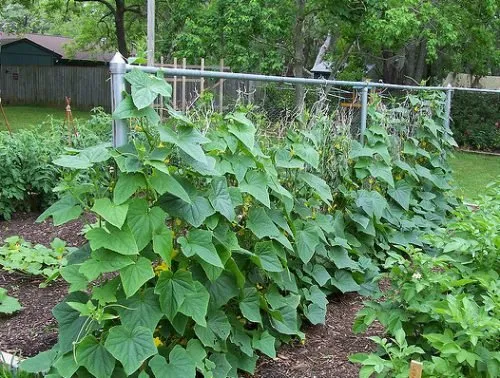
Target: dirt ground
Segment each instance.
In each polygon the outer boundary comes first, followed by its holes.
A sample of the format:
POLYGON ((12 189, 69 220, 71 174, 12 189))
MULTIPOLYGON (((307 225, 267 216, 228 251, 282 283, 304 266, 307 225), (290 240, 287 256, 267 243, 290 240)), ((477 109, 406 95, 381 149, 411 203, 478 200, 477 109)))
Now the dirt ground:
MULTIPOLYGON (((347 360, 350 354, 374 350, 374 345, 367 337, 381 333, 381 327, 373 326, 367 334, 356 335, 351 332, 355 315, 362 305, 362 298, 356 294, 348 294, 331 298, 328 307, 326 325, 310 326, 305 329, 306 339, 305 344, 285 345, 279 351, 276 359, 262 357, 259 361, 255 378, 310 378, 329 377, 350 378, 358 377, 359 368, 347 360)), ((64 282, 57 282, 44 289, 37 287, 42 280, 13 273, 8 273, 0 270, 0 286, 6 288, 10 294, 18 298, 24 308, 19 314, 9 317, 0 317, 0 350, 23 356, 31 356, 50 347, 57 341, 56 322, 50 311, 66 294, 67 287, 64 282)), ((53 238, 58 237, 68 242, 68 245, 77 246, 84 242, 84 238, 80 235, 81 223, 75 222, 56 228, 50 222, 34 223, 37 214, 18 214, 10 222, 0 221, 0 240, 12 235, 19 235, 31 242, 48 245, 53 238)))

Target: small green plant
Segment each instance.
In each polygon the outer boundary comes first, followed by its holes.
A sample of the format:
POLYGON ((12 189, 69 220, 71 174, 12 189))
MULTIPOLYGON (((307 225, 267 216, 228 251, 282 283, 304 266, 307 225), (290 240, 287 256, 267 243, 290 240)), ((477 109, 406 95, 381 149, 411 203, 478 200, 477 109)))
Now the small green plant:
POLYGON ((396 354, 383 343, 376 342, 383 347, 378 354, 352 356, 352 361, 364 364, 362 371, 367 372, 365 377, 376 371, 379 377, 405 375, 407 371, 408 362, 412 357, 424 360, 424 377, 497 377, 500 372, 500 350, 498 344, 500 333, 500 293, 499 276, 500 266, 498 255, 500 248, 500 184, 491 186, 490 192, 479 202, 479 210, 473 211, 463 206, 454 213, 455 217, 443 229, 439 229, 428 235, 424 251, 412 247, 402 248, 403 254, 390 252, 385 264, 391 284, 390 290, 385 294, 385 302, 368 302, 358 314, 354 327, 355 331, 362 332, 375 320, 380 321, 389 335, 394 335, 400 347, 404 341, 412 347, 411 353, 396 354), (375 360, 380 362, 376 366, 372 364, 375 360))
MULTIPOLYGON (((46 208, 58 198, 52 190, 61 176, 61 169, 51 162, 63 152, 68 143, 67 127, 60 121, 48 120, 49 125, 44 125, 41 132, 30 129, 20 130, 11 135, 6 132, 0 132, 0 189, 0 217, 8 220, 16 210, 36 211, 46 208)), ((81 148, 108 141, 110 137, 110 116, 97 108, 89 121, 77 125, 78 135, 72 137, 72 147, 81 148)))
POLYGON ((4 314, 8 314, 9 315, 14 313, 18 311, 22 308, 19 302, 16 298, 8 296, 7 294, 7 290, 0 287, 0 315, 4 314))
POLYGON ((31 243, 27 242, 18 236, 12 236, 4 240, 6 244, 0 247, 0 265, 4 271, 15 271, 32 275, 40 275, 45 277, 49 280, 55 279, 59 274, 61 268, 67 264, 66 254, 76 248, 67 247, 65 242, 57 238, 52 241, 49 248, 39 244, 33 246, 31 243))

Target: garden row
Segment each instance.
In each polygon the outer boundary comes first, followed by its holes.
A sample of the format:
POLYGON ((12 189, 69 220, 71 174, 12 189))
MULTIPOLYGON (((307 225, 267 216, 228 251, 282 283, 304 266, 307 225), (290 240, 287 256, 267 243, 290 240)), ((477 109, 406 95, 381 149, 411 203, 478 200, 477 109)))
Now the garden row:
MULTIPOLYGON (((274 357, 279 344, 303 338, 302 323, 320 324, 325 320, 327 296, 335 292, 358 292, 364 295, 377 295, 380 267, 401 274, 394 266, 408 264, 412 267, 440 251, 440 243, 426 241, 425 235, 438 233, 457 203, 448 193, 450 173, 445 158, 455 142, 444 126, 443 95, 436 92, 408 98, 413 108, 402 113, 400 106, 388 107, 376 98, 370 110, 370 124, 362 144, 352 139, 348 130, 332 123, 329 117, 321 113, 310 114, 290 126, 285 139, 269 138, 251 121, 260 119, 245 108, 223 117, 217 114, 207 117, 187 116, 169 109, 170 118, 164 125, 149 104, 159 95, 169 97, 172 89, 160 78, 134 70, 126 75, 132 88, 113 116, 128 120, 132 128, 130 144, 114 149, 101 144, 81 150, 71 149, 54 161, 64 178, 58 186, 59 199, 40 216, 40 220, 51 217, 56 226, 81 217, 97 220, 84 228, 89 244, 62 257, 60 273, 69 284, 70 295, 52 310, 59 324, 59 342, 50 350, 24 362, 22 367, 29 372, 48 372, 52 377, 90 374, 97 377, 124 376, 195 377, 196 372, 206 377, 238 377, 238 370, 253 373, 259 353, 274 357), (426 253, 415 252, 416 246, 426 253)), ((360 329, 378 317, 402 348, 406 338, 411 345, 420 332, 409 328, 417 320, 392 309, 393 302, 387 301, 385 306, 390 318, 386 323, 381 310, 372 305, 360 315, 360 329)), ((354 356, 355 361, 363 363, 362 375, 404 373, 402 362, 420 353, 420 349, 406 345, 397 366, 377 356, 354 356)), ((472 357, 454 360, 454 371, 469 371, 472 357)), ((435 344, 428 345, 425 357, 438 353, 435 344)), ((390 276, 398 290, 404 277, 390 276)), ((473 369, 480 370, 481 359, 475 359, 473 369)), ((414 271, 422 277, 425 272, 416 267, 414 271)))
POLYGON ((38 211, 46 207, 55 201, 57 197, 53 190, 55 185, 61 178, 61 170, 51 162, 64 151, 64 147, 79 148, 88 147, 100 142, 109 142, 111 137, 109 129, 110 117, 97 108, 89 121, 79 123, 76 127, 76 133, 72 132, 68 137, 68 130, 62 121, 52 119, 47 121, 48 125, 40 125, 33 129, 28 128, 17 131, 12 135, 7 132, 0 132, 0 219, 9 219, 15 211, 38 211))

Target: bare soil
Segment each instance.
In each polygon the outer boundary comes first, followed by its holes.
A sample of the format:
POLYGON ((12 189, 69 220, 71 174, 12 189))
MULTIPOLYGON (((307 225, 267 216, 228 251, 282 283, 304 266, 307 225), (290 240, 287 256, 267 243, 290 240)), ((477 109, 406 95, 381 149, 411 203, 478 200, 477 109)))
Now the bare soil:
MULTIPOLYGON (((273 359, 265 357, 259 359, 255 378, 309 378, 332 377, 353 378, 358 377, 359 367, 348 361, 348 356, 354 353, 374 350, 374 345, 367 337, 374 335, 381 335, 382 329, 377 325, 372 326, 365 335, 356 335, 352 333, 352 326, 356 313, 362 306, 362 297, 356 294, 346 294, 330 298, 325 325, 305 327, 306 339, 305 344, 284 345, 278 352, 277 358, 273 359)), ((44 289, 38 288, 42 279, 25 276, 17 273, 8 273, 0 270, 0 286, 6 288, 9 294, 18 298, 23 307, 22 311, 12 317, 0 317, 0 350, 27 357, 49 348, 57 341, 57 324, 51 313, 52 308, 66 295, 67 285, 63 282, 57 282, 44 289)), ((0 221, 0 240, 12 235, 21 235, 26 241, 47 245, 56 237, 66 241, 71 246, 83 245, 85 239, 80 234, 82 223, 74 222, 56 228, 49 222, 35 223, 37 214, 18 214, 10 221, 0 221)))

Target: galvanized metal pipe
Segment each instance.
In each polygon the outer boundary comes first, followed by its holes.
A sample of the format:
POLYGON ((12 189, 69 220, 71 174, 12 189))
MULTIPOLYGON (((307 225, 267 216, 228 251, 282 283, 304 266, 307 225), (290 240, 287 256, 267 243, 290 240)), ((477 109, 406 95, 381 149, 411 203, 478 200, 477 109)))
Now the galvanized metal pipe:
POLYGON ((445 115, 444 124, 445 130, 450 130, 451 110, 452 94, 453 90, 450 84, 449 84, 447 88, 445 106, 445 115))
POLYGON ((362 88, 361 105, 361 112, 360 133, 360 137, 361 143, 364 143, 364 134, 366 129, 367 123, 368 98, 368 87, 366 86, 362 88))
MULTIPOLYGON (((335 80, 273 76, 241 73, 210 71, 206 71, 187 69, 177 69, 142 66, 126 65, 127 71, 134 69, 138 69, 148 73, 154 73, 161 71, 168 76, 204 77, 209 78, 258 81, 265 82, 277 82, 295 84, 301 84, 323 86, 330 85, 340 87, 356 87, 379 88, 385 88, 407 90, 418 91, 443 90, 448 90, 448 87, 436 86, 415 86, 391 84, 372 82, 339 81, 335 80)), ((500 89, 495 90, 474 88, 464 88, 452 87, 451 90, 489 93, 500 93, 500 89)))
MULTIPOLYGON (((112 60, 110 62, 111 84, 111 110, 113 114, 123 98, 123 94, 126 88, 125 85, 125 79, 124 77, 127 71, 127 66, 126 61, 120 53, 116 53, 112 60)), ((113 123, 112 127, 113 133, 113 147, 119 147, 128 143, 128 128, 126 120, 118 119, 113 119, 113 123)))

